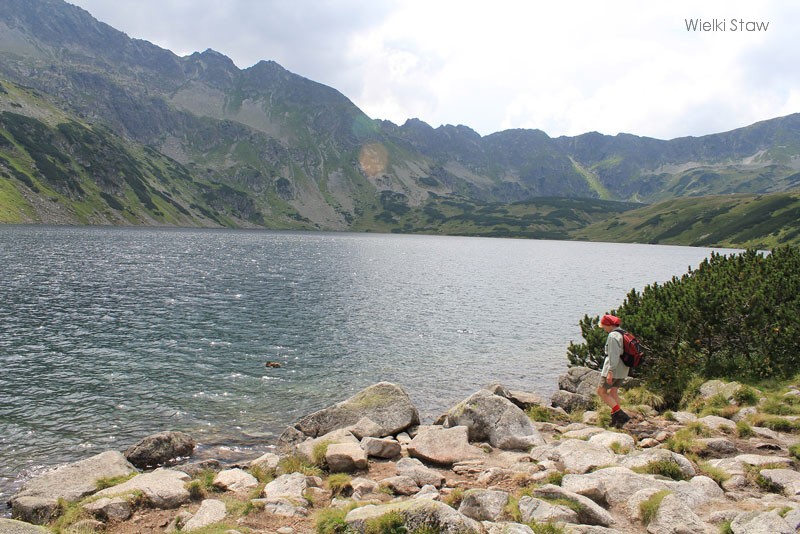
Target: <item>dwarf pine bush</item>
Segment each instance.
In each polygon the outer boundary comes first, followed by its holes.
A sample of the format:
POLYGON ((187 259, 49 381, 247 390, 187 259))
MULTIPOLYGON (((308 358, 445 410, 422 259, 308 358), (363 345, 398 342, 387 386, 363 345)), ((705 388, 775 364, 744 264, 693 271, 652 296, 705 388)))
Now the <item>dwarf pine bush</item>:
MULTIPOLYGON (((676 407, 695 376, 704 379, 719 377, 751 383, 768 378, 788 378, 800 372, 800 283, 800 249, 783 245, 767 254, 753 250, 731 255, 713 253, 696 268, 667 282, 650 284, 640 292, 631 290, 620 307, 610 312, 621 318, 623 327, 635 333, 647 348, 645 364, 635 371, 651 390, 663 396, 668 407, 676 407)), ((569 345, 567 355, 571 365, 597 369, 603 364, 606 333, 598 326, 599 318, 586 315, 580 322, 584 343, 569 345)))

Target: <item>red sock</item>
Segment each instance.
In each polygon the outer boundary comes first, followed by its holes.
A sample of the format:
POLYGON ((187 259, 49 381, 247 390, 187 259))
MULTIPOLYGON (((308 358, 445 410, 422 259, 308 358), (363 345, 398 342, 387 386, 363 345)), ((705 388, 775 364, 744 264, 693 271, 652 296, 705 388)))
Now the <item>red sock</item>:
POLYGON ((620 410, 620 406, 618 404, 614 406, 611 411, 612 414, 615 413, 620 410))

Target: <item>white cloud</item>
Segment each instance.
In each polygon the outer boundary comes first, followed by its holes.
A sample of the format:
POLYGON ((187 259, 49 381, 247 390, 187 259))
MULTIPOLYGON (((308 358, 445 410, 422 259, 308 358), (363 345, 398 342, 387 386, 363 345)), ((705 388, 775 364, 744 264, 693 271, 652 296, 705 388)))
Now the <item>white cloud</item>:
POLYGON ((211 47, 231 57, 238 66, 247 67, 262 59, 273 59, 291 71, 340 90, 370 116, 400 123, 415 116, 431 124, 466 124, 483 135, 510 128, 540 128, 552 136, 575 135, 594 130, 609 134, 625 132, 662 138, 713 133, 798 111, 800 73, 796 68, 800 54, 793 35, 800 26, 800 4, 766 0, 760 2, 728 0, 654 2, 571 0, 548 2, 454 0, 377 2, 361 0, 283 2, 278 0, 160 0, 72 0, 100 19, 134 37, 144 38, 182 55, 211 47), (686 18, 727 20, 727 32, 687 32, 686 18), (732 32, 730 18, 770 22, 767 32, 732 32))

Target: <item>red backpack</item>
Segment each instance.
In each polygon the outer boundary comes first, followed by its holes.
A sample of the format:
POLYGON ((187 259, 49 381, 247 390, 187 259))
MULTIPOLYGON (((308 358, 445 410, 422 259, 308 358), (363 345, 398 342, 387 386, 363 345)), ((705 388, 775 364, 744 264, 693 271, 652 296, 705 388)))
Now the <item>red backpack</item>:
POLYGON ((615 331, 621 332, 623 339, 623 352, 621 356, 623 363, 629 367, 637 367, 641 365, 644 358, 644 348, 638 339, 631 333, 621 328, 617 328, 615 331))

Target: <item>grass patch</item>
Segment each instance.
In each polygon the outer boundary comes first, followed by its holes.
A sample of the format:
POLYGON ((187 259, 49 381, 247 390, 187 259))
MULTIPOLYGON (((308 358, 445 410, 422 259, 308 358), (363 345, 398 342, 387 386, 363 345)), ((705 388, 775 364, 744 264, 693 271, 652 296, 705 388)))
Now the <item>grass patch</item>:
POLYGON ((534 405, 527 409, 526 412, 527 416, 533 421, 540 422, 550 422, 554 419, 553 415, 549 409, 545 407, 537 405, 534 405))
POLYGON ((681 470, 680 467, 677 463, 670 460, 658 460, 649 463, 643 466, 632 468, 634 472, 645 474, 654 474, 664 476, 672 479, 678 481, 687 479, 681 470))
POLYGON ((59 498, 56 513, 58 517, 48 525, 50 529, 57 534, 67 533, 72 525, 82 520, 91 518, 91 515, 83 508, 79 502, 70 502, 59 498))
POLYGON ((666 496, 672 492, 666 490, 662 490, 643 502, 639 506, 642 522, 645 526, 649 525, 656 516, 661 503, 666 496))
POLYGON ((665 448, 679 454, 685 454, 689 453, 696 454, 700 454, 704 452, 706 447, 703 443, 696 441, 697 437, 709 435, 708 429, 703 425, 699 423, 692 423, 679 430, 668 439, 665 443, 665 448))
POLYGON ((796 415, 800 414, 800 406, 786 402, 786 398, 782 397, 781 398, 769 397, 760 408, 761 412, 772 415, 796 415))
POLYGON ((745 478, 752 484, 766 492, 780 494, 782 493, 782 488, 769 480, 760 473, 763 469, 770 469, 785 468, 785 465, 774 464, 770 464, 755 466, 744 464, 745 474, 745 478))
POLYGON ((751 437, 755 435, 755 433, 750 425, 744 420, 741 420, 736 423, 736 433, 739 438, 745 439, 751 437))
POLYGON ((407 534, 408 532, 403 516, 397 512, 390 512, 379 517, 371 519, 366 522, 364 534, 407 534))
POLYGON ((308 476, 321 476, 323 473, 322 469, 304 456, 297 454, 293 454, 281 458, 278 465, 278 472, 287 474, 295 472, 298 472, 308 476))
POLYGON ((795 458, 796 459, 800 460, 800 444, 797 444, 790 446, 788 450, 791 456, 795 458))
POLYGON ((712 466, 706 462, 699 461, 701 462, 697 462, 697 466, 701 474, 706 476, 710 478, 716 482, 720 487, 726 480, 730 479, 730 475, 722 469, 712 466))
POLYGON ((664 397, 645 387, 637 387, 629 390, 625 391, 624 396, 626 403, 634 405, 645 405, 657 410, 661 409, 666 405, 664 397))
POLYGON ((319 511, 315 516, 315 529, 318 534, 345 534, 349 532, 349 528, 345 520, 345 518, 349 510, 345 509, 326 508, 319 511))
POLYGON ((323 470, 327 468, 326 455, 328 447, 332 444, 330 441, 324 441, 317 444, 313 447, 311 460, 312 464, 323 470))
POLYGON ((518 498, 510 494, 508 501, 504 509, 504 514, 510 521, 519 523, 521 520, 521 512, 519 506, 518 498))
POLYGON ((96 481, 96 486, 98 491, 112 487, 123 483, 135 477, 138 473, 134 472, 126 475, 121 475, 113 477, 105 477, 101 478, 96 481))
POLYGON ((733 395, 733 399, 739 406, 753 406, 757 405, 760 399, 760 395, 758 391, 749 386, 743 386, 733 395))
POLYGON ((328 487, 331 491, 333 496, 337 496, 344 495, 352 489, 351 484, 352 480, 351 476, 345 473, 338 473, 328 476, 327 483, 328 487))
POLYGON ((268 483, 274 480, 276 474, 274 469, 267 468, 260 466, 256 465, 249 468, 249 473, 257 479, 259 483, 264 484, 268 483))
POLYGON ((752 420, 755 426, 765 427, 777 432, 792 433, 800 430, 800 426, 798 423, 781 417, 757 415, 752 420))
POLYGON ((459 507, 464 497, 464 489, 459 487, 460 488, 455 488, 452 492, 446 495, 442 499, 442 501, 449 506, 455 509, 459 507))
POLYGON ((565 530, 561 526, 551 523, 544 523, 532 522, 527 524, 535 534, 564 534, 565 530))

